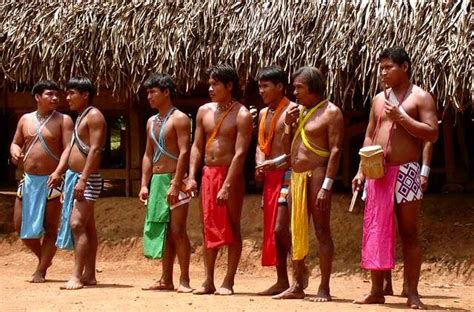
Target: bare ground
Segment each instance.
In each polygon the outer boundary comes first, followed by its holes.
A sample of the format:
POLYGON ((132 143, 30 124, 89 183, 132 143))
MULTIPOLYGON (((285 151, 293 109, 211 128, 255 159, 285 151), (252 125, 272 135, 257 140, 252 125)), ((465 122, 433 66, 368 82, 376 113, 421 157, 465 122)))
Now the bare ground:
MULTIPOLYGON (((98 273, 99 286, 76 291, 62 291, 58 289, 69 276, 73 265, 72 253, 62 251, 57 254, 47 276, 48 282, 44 284, 31 284, 27 282, 36 265, 36 260, 11 233, 11 197, 0 196, 0 248, 0 311, 33 310, 37 311, 128 310, 147 310, 159 308, 167 308, 179 311, 186 310, 250 310, 297 311, 313 309, 324 311, 356 310, 381 311, 395 309, 405 309, 405 298, 388 296, 386 305, 362 306, 351 304, 352 300, 361 298, 370 287, 367 273, 358 269, 362 214, 349 214, 345 212, 350 199, 348 195, 339 195, 334 199, 332 225, 336 251, 331 286, 334 301, 330 303, 315 303, 304 300, 278 301, 254 295, 272 284, 275 278, 274 269, 260 267, 260 248, 262 227, 258 196, 246 196, 242 220, 244 248, 235 287, 236 294, 231 298, 215 296, 199 296, 169 292, 144 292, 139 289, 149 284, 161 274, 160 262, 144 259, 141 252, 141 237, 144 209, 136 199, 113 197, 99 200, 96 209, 96 216, 101 240, 99 248, 98 273)), ((474 311, 473 255, 474 197, 442 196, 435 195, 425 199, 422 223, 422 243, 425 256, 420 284, 420 292, 431 310, 474 311)), ((191 203, 188 230, 193 248, 191 268, 191 285, 198 287, 204 275, 201 255, 202 244, 196 202, 191 203)), ((307 261, 312 271, 312 275, 307 293, 311 298, 316 292, 319 280, 316 242, 313 236, 311 243, 312 249, 307 261)), ((225 271, 225 251, 218 258, 216 285, 220 282, 225 271)), ((394 287, 397 294, 401 289, 402 267, 399 263, 394 273, 394 287)))

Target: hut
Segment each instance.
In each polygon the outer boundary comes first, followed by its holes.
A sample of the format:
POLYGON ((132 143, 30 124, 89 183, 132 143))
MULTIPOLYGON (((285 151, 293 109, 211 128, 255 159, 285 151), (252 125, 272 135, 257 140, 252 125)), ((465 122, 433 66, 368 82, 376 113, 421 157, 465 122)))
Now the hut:
MULTIPOLYGON (((53 79, 63 85, 71 76, 82 75, 89 76, 100 90, 94 104, 104 111, 109 125, 109 137, 102 174, 107 178, 122 181, 126 195, 135 194, 139 186, 141 156, 144 149, 145 123, 151 112, 140 89, 142 82, 151 72, 166 72, 175 77, 181 91, 174 103, 182 110, 192 115, 207 98, 205 69, 213 64, 224 62, 236 67, 243 82, 246 104, 261 106, 256 86, 253 79, 259 67, 274 64, 280 64, 290 73, 303 65, 316 65, 327 74, 327 91, 329 98, 344 110, 346 131, 340 179, 347 188, 358 161, 357 151, 361 144, 371 99, 379 88, 377 57, 383 48, 395 45, 404 46, 412 57, 414 81, 434 95, 442 125, 442 136, 435 153, 436 167, 433 171, 446 183, 465 183, 472 174, 473 144, 468 142, 474 133, 471 118, 468 113, 471 109, 472 71, 472 16, 470 0, 448 1, 370 1, 364 0, 330 1, 230 1, 222 0, 200 1, 127 1, 123 0, 85 1, 7 1, 0 3, 0 125, 3 134, 0 139, 0 180, 7 184, 15 180, 14 169, 8 165, 8 149, 19 115, 34 108, 34 103, 27 90, 39 79, 53 79)), ((68 110, 65 104, 60 110, 68 110)))

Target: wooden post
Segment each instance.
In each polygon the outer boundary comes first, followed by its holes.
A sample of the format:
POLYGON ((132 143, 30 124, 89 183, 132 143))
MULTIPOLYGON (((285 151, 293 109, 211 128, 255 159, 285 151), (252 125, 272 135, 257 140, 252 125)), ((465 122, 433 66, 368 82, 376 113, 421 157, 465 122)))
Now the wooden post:
POLYGON ((130 140, 130 165, 131 173, 130 171, 131 185, 130 185, 132 196, 138 195, 140 186, 141 170, 140 172, 141 165, 141 161, 140 134, 142 134, 142 129, 140 126, 140 117, 136 107, 138 107, 137 103, 132 103, 128 113, 130 140))
POLYGON ((454 152, 453 136, 452 125, 452 113, 450 109, 447 109, 443 123, 444 152, 445 159, 446 177, 446 181, 448 184, 452 183, 456 183, 456 172, 454 152))
POLYGON ((130 162, 131 146, 131 142, 130 138, 131 134, 130 123, 130 110, 131 102, 130 100, 126 106, 126 119, 125 117, 126 127, 126 159, 125 168, 126 172, 125 187, 125 195, 126 197, 130 197, 131 188, 130 169, 130 162))

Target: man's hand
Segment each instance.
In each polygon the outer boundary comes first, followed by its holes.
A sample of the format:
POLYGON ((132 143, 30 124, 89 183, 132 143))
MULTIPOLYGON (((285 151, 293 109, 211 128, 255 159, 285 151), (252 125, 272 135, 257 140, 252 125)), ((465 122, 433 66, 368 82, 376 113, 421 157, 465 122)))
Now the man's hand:
POLYGON ((167 200, 169 205, 172 206, 178 202, 179 198, 178 199, 180 190, 174 183, 171 183, 167 193, 167 200))
POLYGON ((257 168, 256 169, 254 174, 255 176, 255 181, 258 182, 262 182, 264 178, 264 175, 262 171, 257 168))
POLYGON ((86 183, 85 179, 80 178, 74 188, 74 199, 80 201, 84 200, 84 194, 86 186, 86 183))
POLYGON ((195 179, 188 179, 187 184, 186 182, 186 187, 185 192, 189 194, 192 198, 197 197, 198 191, 197 183, 195 179))
POLYGON ((275 170, 277 168, 273 159, 269 159, 271 160, 266 160, 260 164, 261 165, 256 166, 256 171, 260 171, 262 174, 266 172, 275 170))
POLYGON ((352 182, 352 193, 354 193, 356 191, 360 191, 362 188, 363 184, 365 180, 365 178, 363 174, 359 172, 353 179, 352 182))
POLYGON ((398 106, 394 105, 390 102, 387 100, 385 100, 384 103, 384 110, 388 118, 389 118, 393 121, 396 122, 400 120, 402 114, 398 106))
POLYGON ((421 184, 421 188, 423 193, 426 192, 428 185, 428 177, 422 176, 420 176, 421 184))
POLYGON ((327 211, 329 209, 330 205, 332 192, 328 190, 321 188, 318 193, 316 201, 316 208, 323 211, 327 211))
POLYGON ((285 124, 290 125, 290 126, 296 124, 296 122, 299 116, 300 110, 299 111, 299 106, 296 105, 287 111, 285 118, 285 124))
POLYGON ((146 203, 146 202, 148 199, 148 195, 149 195, 148 191, 148 187, 144 186, 142 186, 140 190, 139 195, 138 194, 139 199, 142 203, 146 203))
POLYGON ((219 191, 217 195, 216 200, 218 205, 224 205, 226 204, 228 199, 229 199, 229 193, 228 188, 223 186, 219 191))
POLYGON ((18 148, 11 152, 11 163, 15 165, 18 165, 19 160, 24 157, 23 156, 21 149, 18 148))
POLYGON ((61 174, 60 176, 57 172, 53 172, 48 178, 47 184, 49 188, 54 188, 58 186, 60 184, 61 180, 61 174))

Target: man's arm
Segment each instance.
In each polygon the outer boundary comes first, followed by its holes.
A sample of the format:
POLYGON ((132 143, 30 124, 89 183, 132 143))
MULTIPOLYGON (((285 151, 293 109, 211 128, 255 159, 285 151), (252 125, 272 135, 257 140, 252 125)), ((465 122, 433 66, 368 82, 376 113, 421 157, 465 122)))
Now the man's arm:
POLYGON ((84 200, 84 192, 87 180, 92 173, 93 168, 98 168, 100 164, 101 156, 105 134, 106 134, 106 122, 103 116, 100 112, 92 110, 87 116, 87 123, 89 131, 89 143, 90 147, 89 152, 87 156, 85 165, 80 178, 78 182, 75 187, 75 198, 78 200, 84 200))
POLYGON ((205 139, 206 137, 203 125, 203 116, 205 112, 205 106, 201 106, 198 111, 196 118, 196 126, 194 136, 194 141, 192 145, 190 154, 189 171, 189 179, 188 184, 186 190, 192 194, 197 192, 197 187, 196 176, 197 172, 200 168, 202 161, 205 144, 205 139))
POLYGON ((243 172, 243 166, 245 161, 245 157, 251 140, 252 130, 252 118, 250 114, 247 110, 241 110, 238 114, 236 124, 237 122, 237 132, 235 146, 235 152, 225 179, 223 185, 220 190, 217 196, 217 200, 218 204, 223 204, 227 201, 228 197, 229 190, 232 184, 236 182, 236 177, 243 172))
POLYGON ((71 140, 74 126, 71 117, 63 113, 62 118, 63 118, 61 126, 62 136, 62 143, 63 151, 61 154, 60 160, 54 172, 49 176, 48 181, 48 187, 55 187, 59 184, 61 179, 61 175, 66 171, 68 165, 68 161, 71 149, 71 140))
POLYGON ((433 143, 431 142, 425 141, 424 143, 423 141, 422 160, 422 170, 420 178, 421 180, 421 187, 423 192, 427 191, 428 184, 429 172, 431 164, 432 155, 433 149, 433 143))
MULTIPOLYGON (((383 101, 382 95, 378 95, 373 100, 369 116, 369 120, 366 131, 365 136, 363 143, 363 147, 372 145, 373 143, 372 139, 377 125, 376 104, 378 99, 383 101)), ((365 178, 361 170, 360 163, 356 175, 352 181, 352 192, 359 189, 365 178)))
POLYGON ((179 201, 178 200, 179 193, 182 188, 182 183, 183 179, 188 167, 189 162, 190 146, 190 121, 188 117, 183 113, 179 112, 179 114, 174 121, 177 136, 177 140, 179 151, 179 153, 175 175, 171 183, 168 193, 168 202, 172 205, 179 201))
MULTIPOLYGON (((259 146, 257 142, 257 145, 255 159, 256 165, 262 164, 265 160, 265 154, 261 151, 259 146)), ((263 111, 268 108, 263 108, 259 113, 258 120, 258 124, 257 129, 258 127, 257 137, 257 139, 260 134, 260 124, 263 112, 263 111)))
POLYGON ((12 163, 16 165, 17 165, 19 159, 22 155, 22 148, 25 143, 25 139, 22 131, 24 120, 25 122, 26 115, 23 115, 18 122, 16 130, 10 147, 10 154, 12 159, 12 163))
POLYGON ((343 142, 344 128, 344 124, 342 112, 336 107, 331 104, 328 125, 328 144, 330 153, 326 170, 325 179, 321 188, 318 193, 316 207, 323 210, 329 209, 330 205, 330 198, 329 194, 332 190, 332 183, 337 173, 339 167, 341 154, 341 150, 343 142), (327 182, 331 185, 326 185, 327 182))
POLYGON ((150 134, 150 128, 152 124, 152 120, 151 118, 147 121, 146 132, 146 146, 142 161, 141 188, 139 194, 139 200, 144 203, 148 198, 148 187, 152 174, 152 166, 153 148, 153 144, 150 137, 149 132, 150 134))
POLYGON ((405 112, 401 111, 397 106, 385 102, 385 111, 388 117, 402 126, 412 135, 425 141, 434 142, 438 139, 438 125, 435 106, 433 99, 429 93, 422 91, 420 95, 417 96, 417 101, 422 102, 417 106, 420 122, 411 117, 405 112))

